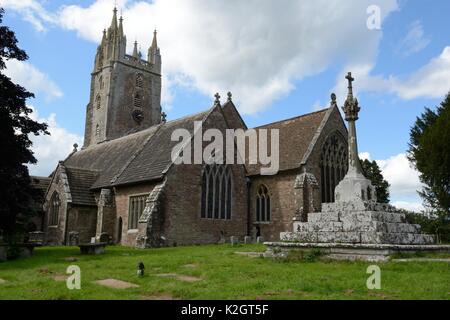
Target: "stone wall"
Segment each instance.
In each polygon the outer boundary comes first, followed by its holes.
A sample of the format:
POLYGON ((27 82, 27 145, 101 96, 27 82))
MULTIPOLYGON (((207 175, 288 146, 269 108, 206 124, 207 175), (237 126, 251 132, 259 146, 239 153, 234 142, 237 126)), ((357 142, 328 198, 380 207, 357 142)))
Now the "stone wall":
POLYGON ((136 196, 146 194, 150 194, 154 187, 156 183, 149 183, 145 184, 133 186, 119 187, 115 189, 115 195, 116 209, 117 215, 115 233, 114 231, 113 240, 114 242, 118 242, 118 236, 119 232, 118 227, 119 218, 123 219, 122 220, 122 226, 121 239, 120 244, 127 246, 136 246, 136 238, 138 234, 138 230, 136 229, 129 230, 128 225, 129 203, 129 198, 132 196, 136 196))
POLYGON ((294 184, 297 173, 295 170, 290 172, 280 173, 274 176, 259 176, 252 178, 250 193, 250 198, 251 230, 253 236, 256 236, 256 230, 259 226, 261 236, 268 241, 278 241, 280 233, 286 230, 291 230, 293 225, 293 219, 300 203, 302 203, 303 195, 294 188, 294 184), (268 188, 271 201, 271 222, 266 222, 256 223, 256 198, 257 192, 262 183, 268 188))
POLYGON ((68 193, 68 185, 67 176, 63 167, 58 166, 51 184, 46 195, 44 205, 44 210, 45 210, 43 231, 45 234, 45 240, 46 244, 51 245, 61 245, 65 243, 65 237, 66 215, 68 208, 68 204, 71 200, 70 193, 68 193), (60 198, 61 204, 59 213, 58 224, 55 226, 49 226, 50 217, 49 215, 50 201, 54 193, 54 192, 58 192, 60 198))
POLYGON ((232 167, 233 183, 232 182, 233 190, 231 220, 207 219, 201 217, 201 189, 202 165, 179 165, 173 167, 168 177, 166 188, 164 204, 165 214, 164 228, 166 237, 169 245, 178 244, 207 244, 219 242, 223 236, 228 240, 233 236, 239 237, 242 242, 247 232, 247 192, 244 172, 242 166, 237 165, 232 167))
POLYGON ((96 232, 97 209, 96 207, 80 206, 69 206, 68 215, 67 236, 72 232, 76 232, 78 235, 78 239, 79 243, 91 243, 91 238, 95 236, 96 232))

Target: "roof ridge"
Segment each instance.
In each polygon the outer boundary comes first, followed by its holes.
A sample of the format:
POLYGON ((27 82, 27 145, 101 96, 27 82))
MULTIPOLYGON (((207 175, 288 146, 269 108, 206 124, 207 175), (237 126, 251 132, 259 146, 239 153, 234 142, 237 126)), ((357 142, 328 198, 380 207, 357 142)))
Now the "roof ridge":
POLYGON ((280 120, 270 123, 269 123, 259 126, 252 128, 255 129, 272 125, 289 121, 298 119, 316 114, 327 112, 330 108, 331 107, 328 107, 320 110, 308 113, 290 118, 284 119, 285 120, 280 120))

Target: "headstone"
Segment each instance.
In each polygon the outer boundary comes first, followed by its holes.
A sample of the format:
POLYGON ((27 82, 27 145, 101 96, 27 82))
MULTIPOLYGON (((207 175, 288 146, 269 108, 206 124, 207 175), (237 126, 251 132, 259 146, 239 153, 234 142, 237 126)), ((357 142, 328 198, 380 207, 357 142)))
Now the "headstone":
POLYGON ((250 236, 245 236, 244 239, 244 243, 246 244, 250 244, 254 241, 252 241, 252 237, 250 236))
POLYGON ((239 244, 239 240, 238 237, 232 236, 230 238, 231 245, 234 246, 239 244))
POLYGON ((78 246, 79 242, 79 233, 74 231, 70 231, 72 232, 69 232, 69 246, 78 246))
POLYGON ((262 236, 258 236, 260 237, 257 237, 257 243, 260 244, 264 243, 264 238, 262 236))
POLYGON ((99 237, 99 242, 104 243, 109 243, 110 238, 108 234, 106 233, 101 233, 101 235, 99 237))
POLYGON ((91 239, 91 244, 95 244, 96 243, 96 239, 97 238, 93 237, 91 239))

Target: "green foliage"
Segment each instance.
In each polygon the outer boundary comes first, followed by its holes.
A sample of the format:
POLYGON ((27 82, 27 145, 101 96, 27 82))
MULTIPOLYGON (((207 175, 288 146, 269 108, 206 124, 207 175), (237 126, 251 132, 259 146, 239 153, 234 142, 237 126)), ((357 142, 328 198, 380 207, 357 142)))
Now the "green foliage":
POLYGON ((390 185, 384 178, 378 165, 375 161, 370 161, 366 159, 361 162, 362 167, 365 175, 367 179, 371 180, 373 186, 375 187, 377 196, 377 201, 380 203, 389 203, 389 199, 390 195, 389 190, 390 185))
POLYGON ((32 202, 40 195, 31 186, 27 165, 36 163, 31 147, 32 143, 29 138, 30 134, 38 135, 42 133, 47 133, 47 125, 36 122, 29 117, 33 110, 26 106, 27 99, 35 96, 19 85, 13 83, 3 72, 6 67, 5 61, 12 59, 23 61, 28 58, 25 52, 17 46, 17 40, 13 31, 2 25, 4 10, 0 8, 0 148, 2 155, 0 159, 0 185, 4 186, 0 195, 0 234, 3 233, 3 239, 9 242, 15 241, 15 234, 21 231, 29 218, 34 212, 32 202))
POLYGON ((435 210, 437 215, 442 215, 444 219, 450 217, 450 93, 443 102, 433 111, 428 108, 425 111, 416 121, 410 132, 410 140, 408 154, 409 159, 420 173, 420 180, 426 185, 420 193, 428 206, 435 210))
POLYGON ((422 213, 416 213, 404 211, 406 218, 409 223, 415 224, 419 224, 421 227, 423 232, 430 234, 435 235, 438 243, 450 243, 450 221, 445 214, 440 214, 433 216, 429 218, 422 213))

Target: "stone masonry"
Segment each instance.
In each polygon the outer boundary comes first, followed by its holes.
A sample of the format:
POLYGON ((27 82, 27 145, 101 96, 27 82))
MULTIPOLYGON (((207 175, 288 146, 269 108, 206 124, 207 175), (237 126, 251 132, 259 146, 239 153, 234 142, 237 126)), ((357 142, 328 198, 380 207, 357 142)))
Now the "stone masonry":
POLYGON ((349 170, 344 178, 335 189, 335 203, 322 203, 322 211, 318 213, 309 213, 307 222, 294 222, 294 232, 286 232, 279 234, 282 241, 309 243, 333 243, 356 244, 386 244, 409 245, 424 245, 434 243, 434 236, 422 234, 420 226, 407 223, 404 214, 397 212, 393 206, 376 202, 376 192, 370 181, 363 176, 358 154, 355 123, 358 118, 359 107, 357 99, 353 97, 352 83, 354 80, 349 72, 346 78, 349 82, 347 99, 343 108, 346 118, 349 123, 348 141, 349 151, 349 170))

